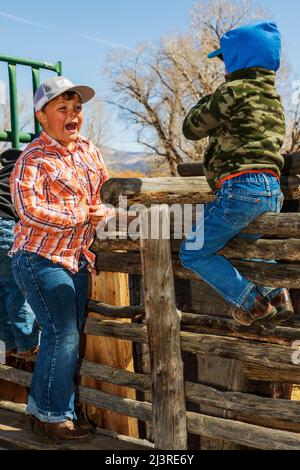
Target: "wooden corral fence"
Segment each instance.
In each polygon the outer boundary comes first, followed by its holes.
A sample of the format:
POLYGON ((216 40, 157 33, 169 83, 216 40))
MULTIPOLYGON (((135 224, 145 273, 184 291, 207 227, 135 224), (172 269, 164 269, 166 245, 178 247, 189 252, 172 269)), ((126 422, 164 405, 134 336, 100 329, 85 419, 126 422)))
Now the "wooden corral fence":
MULTIPOLYGON (((170 218, 170 206, 176 204, 205 203, 214 198, 203 176, 195 176, 201 174, 201 166, 181 166, 178 171, 186 177, 131 179, 109 179, 102 188, 102 200, 107 203, 124 205, 141 204, 145 206, 139 217, 140 237, 135 239, 126 237, 130 224, 136 224, 136 216, 129 216, 116 230, 116 239, 95 240, 94 249, 97 253, 97 267, 102 272, 125 273, 129 275, 130 305, 117 307, 94 300, 89 301, 88 309, 101 315, 86 318, 85 334, 100 337, 108 337, 131 341, 134 346, 135 365, 134 372, 82 359, 80 375, 135 390, 135 399, 79 385, 80 402, 138 419, 140 436, 154 442, 157 449, 300 449, 300 402, 293 398, 292 387, 300 383, 300 367, 295 341, 300 341, 300 214, 299 210, 300 190, 300 154, 287 155, 282 181, 285 203, 281 214, 264 214, 246 229, 247 233, 262 233, 265 237, 255 242, 236 238, 221 252, 253 282, 276 287, 286 287, 290 289, 296 314, 288 323, 278 326, 255 325, 250 328, 240 327, 231 318, 231 306, 195 275, 181 266, 178 259, 179 239, 171 224, 170 240, 165 236, 170 218), (254 262, 250 259, 274 260, 278 263, 254 262)), ((0 378, 28 386, 30 382, 30 372, 3 365, 0 368, 0 378)))

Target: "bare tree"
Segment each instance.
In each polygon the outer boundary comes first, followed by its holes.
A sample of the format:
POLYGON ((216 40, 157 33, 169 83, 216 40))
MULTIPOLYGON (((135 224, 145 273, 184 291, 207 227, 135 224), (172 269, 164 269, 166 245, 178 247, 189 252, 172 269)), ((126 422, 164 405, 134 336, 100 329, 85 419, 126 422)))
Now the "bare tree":
MULTIPOLYGON (((18 103, 19 129, 20 133, 25 132, 30 124, 31 124, 33 128, 33 107, 28 105, 29 100, 32 100, 30 93, 30 98, 26 95, 22 95, 18 103)), ((11 111, 8 99, 7 98, 6 103, 0 106, 1 113, 0 114, 0 129, 6 131, 11 131, 11 111)), ((8 142, 0 141, 0 153, 1 153, 8 148, 12 147, 12 143, 8 142)))
POLYGON ((110 137, 110 133, 109 128, 107 114, 103 102, 99 99, 94 99, 89 106, 85 116, 84 134, 99 148, 103 150, 110 137))
POLYGON ((210 52, 212 46, 215 48, 219 48, 220 38, 230 29, 236 28, 242 23, 266 16, 266 11, 260 7, 253 8, 249 0, 233 1, 235 0, 211 0, 208 4, 205 2, 197 2, 191 12, 192 26, 195 37, 198 37, 203 49, 207 47, 204 53, 210 52))
POLYGON ((146 43, 139 46, 133 56, 111 55, 106 71, 112 81, 112 93, 108 102, 117 106, 128 125, 134 125, 137 131, 137 140, 162 161, 167 161, 172 176, 177 174, 177 164, 184 161, 201 159, 207 144, 205 140, 192 143, 183 138, 181 128, 183 119, 189 108, 203 96, 212 93, 224 79, 224 67, 221 61, 207 59, 207 53, 219 46, 219 39, 225 31, 252 18, 264 17, 265 13, 260 10, 253 11, 248 1, 239 2, 232 0, 210 0, 210 2, 199 1, 194 7, 191 13, 191 26, 185 34, 165 37, 157 44, 146 43))
POLYGON ((293 110, 287 123, 287 137, 286 142, 284 146, 284 150, 288 153, 296 152, 300 152, 300 98, 298 103, 294 105, 293 110))
MULTIPOLYGON (((115 60, 111 63, 109 72, 113 81, 112 89, 114 96, 108 101, 118 107, 127 123, 136 126, 137 132, 137 140, 162 160, 167 160, 169 165, 171 174, 176 174, 176 168, 178 163, 191 158, 196 158, 197 152, 193 146, 183 138, 181 131, 182 119, 191 104, 199 99, 204 92, 211 92, 208 81, 203 79, 194 60, 201 61, 194 52, 195 48, 191 35, 186 37, 166 38, 157 45, 146 44, 139 47, 137 55, 126 62, 115 60)), ((215 70, 212 74, 218 80, 221 75, 215 70)), ((197 144, 201 153, 203 149, 203 142, 197 144)))
POLYGON ((287 129, 285 142, 283 147, 283 151, 289 153, 296 152, 300 152, 300 80, 293 80, 286 77, 280 84, 280 88, 282 88, 281 93, 284 99, 285 108, 286 112, 286 118, 287 129))

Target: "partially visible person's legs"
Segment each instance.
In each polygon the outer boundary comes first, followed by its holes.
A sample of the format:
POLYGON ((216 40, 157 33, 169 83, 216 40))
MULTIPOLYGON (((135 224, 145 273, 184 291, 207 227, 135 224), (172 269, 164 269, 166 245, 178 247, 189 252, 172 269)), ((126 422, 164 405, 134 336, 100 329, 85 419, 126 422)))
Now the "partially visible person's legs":
POLYGON ((77 302, 78 322, 78 328, 80 332, 84 326, 85 321, 86 317, 86 310, 88 294, 88 285, 89 273, 87 269, 87 262, 84 256, 82 256, 79 262, 79 270, 74 276, 73 274, 73 279, 75 290, 77 302))
MULTIPOLYGON (((273 287, 256 284, 256 286, 258 290, 263 296, 268 298, 268 297, 272 298, 273 296, 278 294, 281 290, 281 288, 275 288, 273 287)), ((262 238, 262 235, 260 235, 252 233, 241 233, 237 236, 244 240, 252 241, 256 241, 262 238)), ((271 260, 248 258, 241 258, 241 261, 246 261, 265 262, 271 264, 276 264, 276 260, 271 260)))
POLYGON ((16 350, 20 353, 29 352, 36 348, 39 342, 39 332, 34 314, 23 294, 18 287, 13 276, 12 267, 12 260, 7 254, 12 245, 14 237, 14 220, 0 218, 0 340, 4 342, 7 352, 16 350))
POLYGON ((86 267, 82 267, 78 274, 73 274, 57 263, 53 263, 49 260, 36 254, 21 251, 13 256, 13 268, 15 277, 20 287, 25 290, 28 301, 36 313, 37 319, 42 328, 41 342, 33 377, 28 404, 28 412, 43 423, 61 423, 75 418, 73 384, 78 353, 79 339, 79 326, 83 321, 86 298, 88 278, 86 267))
MULTIPOLYGON (((1 281, 0 281, 0 341, 4 343, 5 351, 8 352, 17 350, 15 338, 13 334, 12 329, 7 310, 6 305, 6 301, 7 293, 1 281)), ((1 248, 0 250, 0 266, 2 265, 1 248)), ((0 274, 0 279, 2 276, 0 274)))
MULTIPOLYGON (((270 317, 276 313, 276 309, 271 306, 258 291, 255 285, 242 275, 225 257, 215 254, 220 250, 233 238, 238 234, 257 217, 266 212, 280 212, 282 195, 278 181, 275 177, 265 174, 254 174, 248 173, 224 182, 221 188, 216 195, 216 200, 206 206, 204 213, 203 225, 198 230, 204 230, 204 243, 201 249, 192 250, 192 243, 196 238, 195 233, 191 238, 182 243, 180 253, 180 259, 183 265, 196 273, 213 287, 227 300, 246 312, 253 311, 254 319, 266 316, 270 317)), ((241 324, 252 324, 246 322, 241 324)))

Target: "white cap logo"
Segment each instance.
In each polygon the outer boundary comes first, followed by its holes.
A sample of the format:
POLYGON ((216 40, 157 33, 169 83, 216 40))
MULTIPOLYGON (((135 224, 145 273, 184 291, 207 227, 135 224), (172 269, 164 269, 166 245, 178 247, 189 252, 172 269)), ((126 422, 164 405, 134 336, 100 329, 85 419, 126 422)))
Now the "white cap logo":
POLYGON ((70 81, 64 78, 58 78, 56 81, 57 86, 60 88, 69 87, 69 86, 73 86, 73 83, 70 81))

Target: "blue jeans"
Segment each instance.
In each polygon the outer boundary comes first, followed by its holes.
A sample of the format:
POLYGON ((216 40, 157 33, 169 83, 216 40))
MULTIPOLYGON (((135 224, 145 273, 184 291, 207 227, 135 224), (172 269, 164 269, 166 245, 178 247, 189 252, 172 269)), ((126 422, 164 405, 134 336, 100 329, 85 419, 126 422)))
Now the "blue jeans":
MULTIPOLYGON (((249 309, 254 305, 253 289, 258 288, 263 295, 275 290, 267 286, 256 286, 245 277, 223 256, 216 254, 253 221, 258 217, 267 212, 280 212, 282 205, 283 197, 278 180, 272 175, 265 173, 247 173, 224 182, 216 194, 216 199, 205 206, 203 221, 198 224, 198 230, 204 230, 204 242, 202 248, 197 250, 187 249, 187 240, 189 244, 189 249, 196 238, 196 232, 182 242, 179 257, 183 265, 197 274, 227 300, 238 307, 245 306, 249 309)), ((259 238, 255 233, 252 237, 259 238)))
POLYGON ((34 371, 27 408, 28 412, 44 422, 55 423, 76 418, 74 410, 74 378, 78 356, 80 332, 84 322, 88 288, 88 278, 87 263, 85 259, 80 260, 80 269, 75 275, 61 265, 36 254, 20 250, 13 257, 13 272, 19 287, 23 291, 36 314, 37 320, 42 328, 40 347, 34 371))
POLYGON ((7 255, 14 241, 14 231, 15 223, 13 219, 0 218, 0 340, 4 342, 6 350, 16 349, 20 352, 28 351, 39 343, 39 331, 35 319, 35 315, 27 302, 23 294, 19 289, 14 279, 12 269, 12 259, 7 255))

